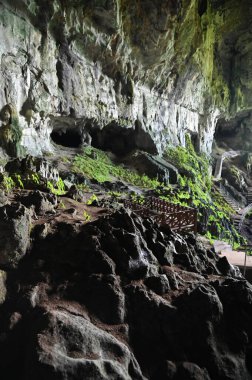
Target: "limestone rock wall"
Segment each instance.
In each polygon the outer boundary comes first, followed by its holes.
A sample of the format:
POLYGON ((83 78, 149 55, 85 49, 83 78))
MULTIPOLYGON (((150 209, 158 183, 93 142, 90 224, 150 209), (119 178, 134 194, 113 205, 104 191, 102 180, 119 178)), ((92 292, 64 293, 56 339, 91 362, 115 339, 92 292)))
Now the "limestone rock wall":
POLYGON ((83 120, 83 126, 88 123, 101 129, 114 122, 120 127, 138 129, 138 148, 147 148, 142 141, 143 133, 150 135, 160 153, 170 144, 184 144, 186 132, 195 133, 198 149, 210 153, 216 123, 219 117, 228 118, 243 110, 250 110, 252 99, 251 71, 252 61, 252 49, 250 34, 251 5, 246 1, 224 0, 137 0, 70 0, 0 0, 0 58, 1 62, 0 79, 0 108, 11 102, 18 110, 23 131, 22 143, 33 155, 52 150, 50 136, 53 126, 53 116, 68 116, 83 120))

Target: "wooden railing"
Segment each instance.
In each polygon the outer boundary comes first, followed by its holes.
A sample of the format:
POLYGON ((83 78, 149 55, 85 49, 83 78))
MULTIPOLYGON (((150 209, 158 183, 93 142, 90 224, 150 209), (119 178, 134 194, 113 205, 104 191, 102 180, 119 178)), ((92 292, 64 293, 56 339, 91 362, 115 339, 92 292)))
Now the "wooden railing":
POLYGON ((184 231, 187 232, 191 231, 195 233, 197 232, 197 210, 192 208, 187 207, 183 207, 179 205, 170 203, 163 200, 156 198, 152 197, 148 198, 141 204, 131 200, 125 200, 124 203, 125 207, 129 208, 135 212, 139 215, 144 218, 148 217, 152 217, 158 224, 163 225, 167 225, 173 230, 180 232, 184 231))

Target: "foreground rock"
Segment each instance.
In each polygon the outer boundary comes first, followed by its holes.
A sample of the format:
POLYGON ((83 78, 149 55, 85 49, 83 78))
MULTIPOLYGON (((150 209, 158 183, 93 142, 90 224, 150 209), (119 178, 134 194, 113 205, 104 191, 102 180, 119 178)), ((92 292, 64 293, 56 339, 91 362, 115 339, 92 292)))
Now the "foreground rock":
POLYGON ((121 342, 110 334, 99 328, 89 321, 89 318, 79 314, 76 309, 76 315, 65 310, 55 310, 51 311, 45 308, 46 317, 41 314, 41 318, 37 322, 33 332, 39 336, 37 340, 33 342, 34 345, 29 364, 29 379, 35 378, 41 380, 48 376, 48 367, 54 368, 50 378, 55 379, 62 378, 105 379, 119 379, 123 380, 134 379, 143 379, 140 368, 135 358, 126 345, 121 342), (47 329, 43 330, 46 323, 47 329))
POLYGON ((12 267, 16 265, 19 261, 25 254, 29 246, 30 240, 30 214, 29 210, 19 203, 15 204, 0 207, 0 265, 6 267, 12 267))
POLYGON ((0 309, 0 369, 5 379, 21 378, 26 380, 37 379, 83 379, 218 380, 251 380, 252 302, 252 288, 226 260, 220 259, 210 250, 206 250, 192 233, 183 237, 174 233, 167 227, 159 227, 150 219, 143 220, 129 211, 122 210, 88 224, 82 225, 60 223, 52 229, 43 230, 43 224, 38 224, 32 231, 33 246, 30 253, 24 257, 17 269, 8 272, 7 299, 0 309))

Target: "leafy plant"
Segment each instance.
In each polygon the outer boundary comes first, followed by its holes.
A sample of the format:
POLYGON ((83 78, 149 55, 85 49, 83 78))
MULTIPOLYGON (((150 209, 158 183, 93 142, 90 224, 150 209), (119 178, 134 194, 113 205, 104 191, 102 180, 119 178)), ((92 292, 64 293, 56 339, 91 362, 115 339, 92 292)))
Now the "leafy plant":
POLYGON ((75 185, 78 190, 85 192, 90 192, 90 187, 88 185, 84 184, 77 184, 75 185))
POLYGON ((98 199, 96 195, 95 194, 91 194, 93 195, 88 199, 86 203, 87 205, 91 205, 95 202, 98 202, 98 199))
POLYGON ((140 204, 138 205, 143 205, 145 202, 145 197, 142 195, 141 195, 134 193, 135 194, 131 194, 131 200, 135 203, 140 204))
POLYGON ((85 211, 84 210, 83 215, 84 221, 88 222, 89 221, 91 220, 91 215, 89 214, 85 211))
POLYGON ((23 182, 20 174, 14 174, 13 179, 16 186, 22 189, 24 189, 24 184, 23 182))
POLYGON ((63 209, 67 208, 66 207, 64 202, 62 201, 60 201, 58 205, 58 207, 62 208, 63 209))
POLYGON ((56 183, 56 185, 54 185, 51 181, 47 181, 47 187, 49 191, 56 195, 61 195, 65 194, 65 186, 63 181, 60 177, 59 179, 56 183))
POLYGON ((34 184, 35 184, 39 185, 40 183, 40 178, 38 174, 39 173, 31 173, 31 178, 34 184))
POLYGON ((123 194, 123 193, 115 191, 109 191, 108 193, 111 197, 116 198, 120 198, 123 194))
MULTIPOLYGON (((221 237, 230 241, 234 241, 239 242, 241 238, 230 221, 230 216, 234 211, 223 199, 219 194, 212 190, 212 179, 209 171, 210 163, 209 158, 205 155, 196 153, 192 144, 189 135, 186 138, 186 147, 169 147, 165 154, 165 158, 176 166, 179 170, 178 183, 178 187, 174 188, 170 185, 166 186, 162 185, 159 181, 150 179, 147 175, 139 175, 138 173, 112 161, 106 153, 89 146, 83 149, 83 154, 76 156, 73 163, 73 168, 75 172, 80 172, 89 178, 94 179, 99 182, 111 181, 118 179, 135 186, 154 190, 159 197, 171 203, 180 204, 181 206, 194 207, 198 209, 198 219, 202 232, 209 233, 213 238, 221 237)), ((145 200, 133 195, 133 199, 141 204, 145 200)), ((92 204, 92 201, 87 200, 92 204)))
POLYGON ((5 191, 8 193, 15 188, 15 183, 12 178, 13 177, 11 177, 7 175, 3 175, 3 178, 2 185, 5 191))

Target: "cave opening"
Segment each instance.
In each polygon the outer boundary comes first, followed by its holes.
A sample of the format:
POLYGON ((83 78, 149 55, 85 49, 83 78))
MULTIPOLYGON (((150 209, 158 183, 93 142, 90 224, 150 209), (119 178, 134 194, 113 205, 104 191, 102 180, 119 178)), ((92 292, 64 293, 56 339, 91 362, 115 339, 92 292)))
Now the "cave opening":
POLYGON ((200 151, 200 141, 198 133, 194 132, 196 133, 191 132, 190 136, 191 138, 191 142, 193 146, 196 153, 199 153, 200 151))
POLYGON ((106 126, 101 130, 97 131, 97 133, 92 133, 92 145, 98 149, 107 150, 112 152, 118 156, 123 156, 128 154, 134 150, 135 146, 135 130, 132 128, 125 128, 114 122, 112 122, 106 126))
POLYGON ((82 143, 82 141, 80 133, 78 131, 68 130, 65 131, 61 130, 54 130, 51 134, 51 138, 55 144, 60 145, 66 147, 74 148, 78 148, 82 143))
POLYGON ((252 116, 251 111, 244 111, 237 114, 231 119, 227 120, 223 118, 219 119, 216 126, 214 137, 215 142, 218 146, 227 150, 235 150, 252 151, 252 116))

